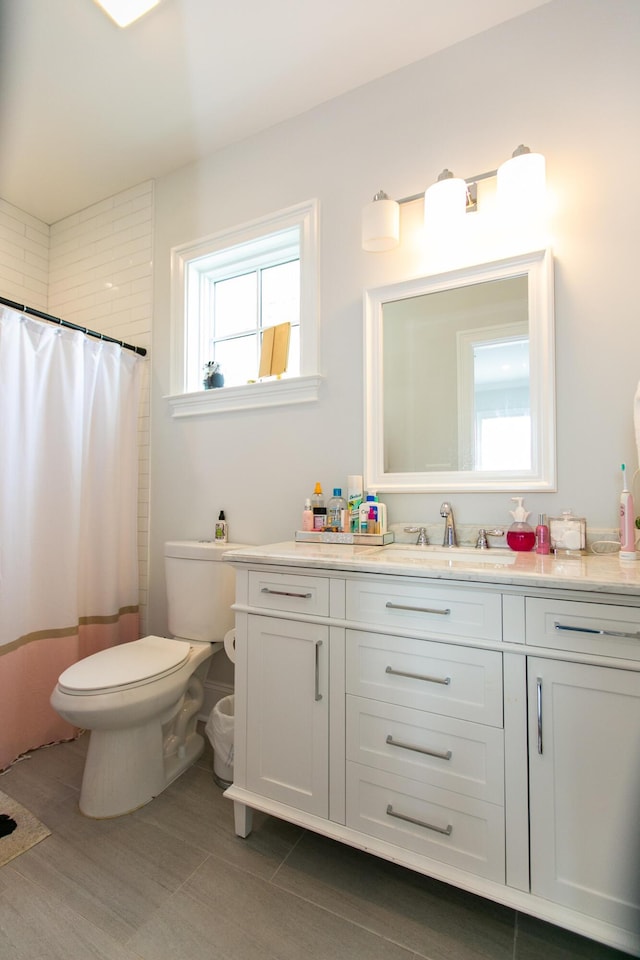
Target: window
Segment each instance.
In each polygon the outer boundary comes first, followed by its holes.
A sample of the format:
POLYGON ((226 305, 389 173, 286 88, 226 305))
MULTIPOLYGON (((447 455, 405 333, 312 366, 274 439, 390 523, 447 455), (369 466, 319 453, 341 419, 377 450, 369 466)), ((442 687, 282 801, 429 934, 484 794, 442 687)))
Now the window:
POLYGON ((174 417, 216 410, 240 409, 317 399, 319 380, 317 368, 318 313, 317 308, 317 202, 312 201, 224 233, 172 250, 172 394, 169 399, 174 417), (288 366, 282 380, 257 382, 263 331, 286 321, 291 324, 288 366), (204 366, 213 360, 224 377, 224 389, 203 389, 204 366))

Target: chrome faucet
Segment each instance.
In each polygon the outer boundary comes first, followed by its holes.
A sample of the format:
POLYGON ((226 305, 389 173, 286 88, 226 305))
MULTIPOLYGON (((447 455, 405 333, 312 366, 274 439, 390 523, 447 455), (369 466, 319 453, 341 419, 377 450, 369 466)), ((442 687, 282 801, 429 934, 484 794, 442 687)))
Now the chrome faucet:
POLYGON ((444 536, 443 541, 443 546, 448 547, 453 547, 457 546, 453 512, 451 505, 447 502, 443 502, 440 509, 440 514, 445 520, 444 536))
POLYGON ((421 527, 413 526, 408 526, 404 528, 405 532, 418 533, 416 544, 421 546, 428 545, 429 542, 426 527, 422 526, 421 527))

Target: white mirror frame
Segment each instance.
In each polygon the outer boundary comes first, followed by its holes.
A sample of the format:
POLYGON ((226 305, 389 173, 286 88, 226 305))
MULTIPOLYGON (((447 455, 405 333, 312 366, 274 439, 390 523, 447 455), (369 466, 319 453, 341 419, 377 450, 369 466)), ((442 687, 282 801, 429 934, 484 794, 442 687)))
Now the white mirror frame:
POLYGON ((554 295, 552 251, 547 249, 493 262, 367 290, 364 295, 365 343, 364 469, 366 489, 384 492, 475 492, 498 491, 523 492, 556 490, 554 295), (383 307, 385 303, 464 286, 523 275, 528 275, 528 302, 532 452, 532 467, 526 471, 464 471, 412 473, 387 473, 384 466, 383 369, 383 307))

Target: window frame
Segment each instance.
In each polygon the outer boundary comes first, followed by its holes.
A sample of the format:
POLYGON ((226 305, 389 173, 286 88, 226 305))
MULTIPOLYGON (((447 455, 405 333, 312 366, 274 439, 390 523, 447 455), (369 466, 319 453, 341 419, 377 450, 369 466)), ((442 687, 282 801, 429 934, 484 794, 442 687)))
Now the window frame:
MULTIPOLYGON (((171 249, 171 342, 170 393, 167 398, 173 416, 178 417, 314 401, 318 399, 320 382, 319 365, 318 201, 313 199, 201 239, 171 249), (229 248, 280 232, 296 226, 300 231, 300 375, 276 380, 267 380, 244 385, 186 392, 187 374, 186 365, 187 311, 189 268, 190 263, 229 248)), ((191 284, 198 283, 192 275, 191 284)))

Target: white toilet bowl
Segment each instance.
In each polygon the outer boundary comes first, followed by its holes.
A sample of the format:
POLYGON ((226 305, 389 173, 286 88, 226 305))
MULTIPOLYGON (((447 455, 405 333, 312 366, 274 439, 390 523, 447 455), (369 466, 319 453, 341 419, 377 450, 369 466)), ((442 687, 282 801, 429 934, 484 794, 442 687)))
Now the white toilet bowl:
POLYGON ((92 818, 108 818, 131 812, 153 799, 198 758, 204 747, 204 739, 195 729, 204 694, 203 686, 208 660, 218 645, 150 636, 93 655, 75 664, 63 672, 51 697, 52 706, 64 718, 75 726, 91 731, 79 803, 82 812, 92 818))
POLYGON ((165 544, 169 628, 176 639, 150 636, 101 651, 70 666, 61 675, 51 697, 52 707, 72 725, 91 731, 79 802, 81 812, 92 818, 109 818, 129 813, 152 800, 196 760, 204 748, 204 739, 195 729, 204 698, 204 684, 211 655, 223 647, 222 639, 233 625, 232 603, 235 579, 232 566, 222 563, 223 554, 237 545, 181 541, 165 544))

